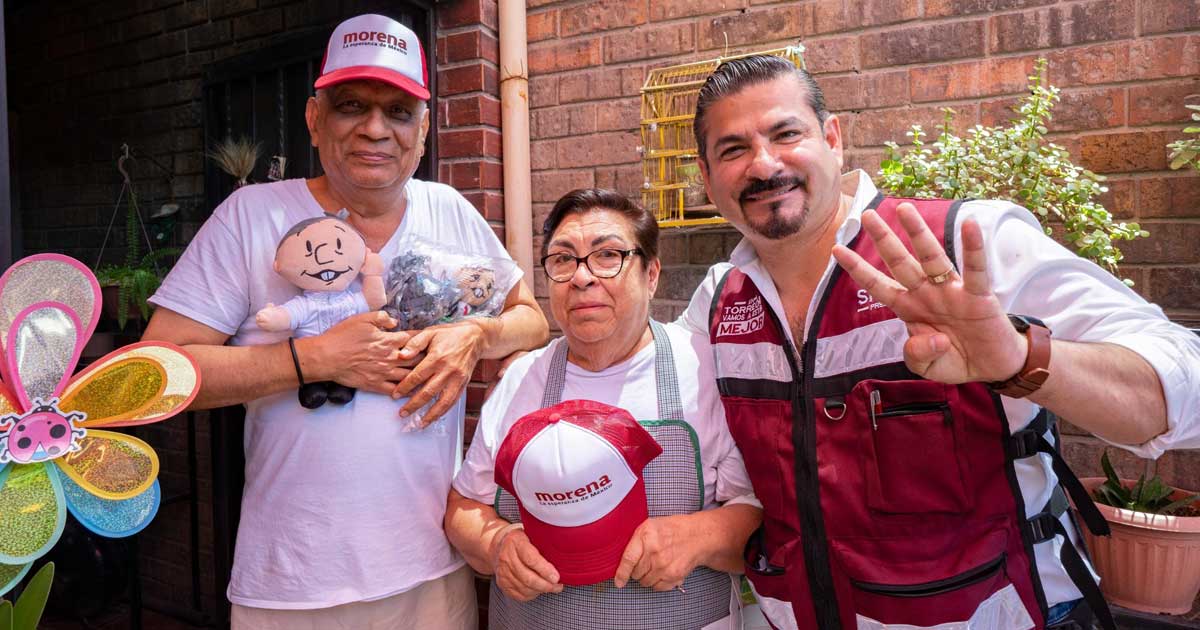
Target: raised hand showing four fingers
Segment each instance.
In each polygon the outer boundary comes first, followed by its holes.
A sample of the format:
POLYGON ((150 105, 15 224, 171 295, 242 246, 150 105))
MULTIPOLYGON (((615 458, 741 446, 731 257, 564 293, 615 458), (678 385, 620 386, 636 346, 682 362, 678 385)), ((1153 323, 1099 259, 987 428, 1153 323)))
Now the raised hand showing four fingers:
POLYGON ((1014 329, 990 285, 982 233, 977 223, 969 219, 963 222, 961 232, 963 268, 960 274, 913 205, 902 202, 897 209, 900 221, 912 244, 913 253, 909 252, 902 241, 872 209, 863 213, 862 226, 875 245, 892 276, 873 267, 852 250, 836 244, 832 254, 843 269, 878 301, 891 308, 906 325, 910 336, 904 347, 905 361, 910 370, 926 378, 950 384, 980 381, 1003 381, 1019 371, 1024 362, 1027 351, 1026 339, 1014 329))

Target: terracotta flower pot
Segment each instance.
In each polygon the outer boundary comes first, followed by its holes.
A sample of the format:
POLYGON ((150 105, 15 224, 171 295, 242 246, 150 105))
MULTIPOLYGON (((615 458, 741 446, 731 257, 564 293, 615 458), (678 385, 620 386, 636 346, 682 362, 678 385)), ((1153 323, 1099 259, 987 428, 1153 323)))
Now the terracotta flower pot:
MULTIPOLYGON (((1200 589, 1200 517, 1181 517, 1130 511, 1096 503, 1098 508, 1111 526, 1112 536, 1096 537, 1083 528, 1090 554, 1101 580, 1101 589, 1111 603, 1134 610, 1159 614, 1183 614, 1190 611, 1200 589)), ((1087 478, 1080 480, 1090 492, 1105 482, 1104 478, 1087 478)), ((1181 499, 1193 493, 1177 489, 1171 500, 1181 499)), ((1136 482, 1122 480, 1128 486, 1136 482)))

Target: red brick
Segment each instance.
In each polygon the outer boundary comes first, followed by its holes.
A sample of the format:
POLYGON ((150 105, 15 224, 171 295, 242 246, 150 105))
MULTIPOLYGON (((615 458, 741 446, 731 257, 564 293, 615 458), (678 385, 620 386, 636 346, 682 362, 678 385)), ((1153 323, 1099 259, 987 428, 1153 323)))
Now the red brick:
POLYGON ((534 13, 528 13, 526 21, 527 37, 527 41, 531 43, 548 39, 553 39, 557 37, 558 33, 558 21, 559 11, 556 9, 534 13))
POLYGON ((475 59, 484 59, 498 64, 498 40, 492 35, 477 29, 469 31, 452 34, 439 39, 440 61, 450 63, 475 59))
POLYGON ((501 157, 501 137, 497 131, 489 129, 467 129, 465 130, 450 130, 439 132, 439 158, 478 157, 501 157))
POLYGON ((1200 27, 1200 0, 1155 0, 1151 3, 1144 3, 1140 4, 1141 31, 1143 35, 1169 32, 1193 30, 1200 27))
POLYGON ((468 192, 463 195, 487 220, 504 220, 503 203, 503 196, 500 192, 485 191, 480 192, 468 192))
POLYGON ((596 109, 596 130, 601 131, 607 131, 631 129, 637 128, 640 120, 641 98, 632 97, 616 101, 605 102, 596 109))
POLYGON ((1136 183, 1129 179, 1117 179, 1109 178, 1103 185, 1109 190, 1097 197, 1097 201, 1115 217, 1121 220, 1131 220, 1136 218, 1136 183))
POLYGON ((1126 38, 1134 34, 1134 21, 1129 13, 1132 5, 1104 0, 1094 1, 991 16, 989 28, 991 34, 990 51, 995 52, 1007 52, 1046 48, 1055 48, 1085 43, 1126 38))
POLYGON ((543 141, 531 141, 530 145, 531 159, 531 169, 535 171, 555 168, 557 164, 557 152, 556 145, 554 140, 545 140, 543 141))
POLYGON ((439 6, 437 13, 440 29, 446 29, 481 24, 494 30, 498 29, 498 7, 497 0, 457 0, 453 2, 447 2, 439 6))
POLYGON ((1047 56, 1048 60, 1047 69, 1050 83, 1061 88, 1076 85, 1090 85, 1128 81, 1130 73, 1130 48, 1128 42, 1118 42, 1050 52, 1047 56))
POLYGON ((873 177, 879 173, 881 163, 885 154, 880 151, 851 151, 846 154, 846 170, 860 169, 873 177))
POLYGON ((909 77, 913 102, 927 102, 973 98, 1026 91, 1028 76, 1033 72, 1034 58, 1021 57, 929 66, 911 69, 909 77))
POLYGON ((925 0, 925 17, 941 17, 967 15, 982 13, 992 13, 1049 4, 1053 4, 1057 0, 925 0))
POLYGON ((595 185, 598 187, 612 189, 628 196, 637 201, 641 202, 641 193, 644 177, 642 167, 639 163, 609 167, 600 167, 595 170, 595 185))
POLYGON ((495 162, 470 161, 466 162, 457 162, 448 164, 449 175, 448 184, 460 190, 469 189, 499 189, 503 187, 503 173, 502 164, 495 162))
MULTIPOLYGON (((936 138, 945 116, 939 107, 915 107, 914 108, 894 109, 869 112, 854 119, 849 135, 850 139, 849 146, 856 149, 873 146, 881 146, 887 141, 895 141, 903 146, 908 140, 906 134, 912 125, 920 123, 926 133, 928 141, 936 138)), ((960 134, 975 123, 978 114, 974 105, 966 105, 953 108, 957 111, 954 121, 953 129, 960 134)))
POLYGON ((558 77, 550 76, 529 77, 529 85, 530 107, 535 108, 556 104, 558 103, 558 77))
POLYGON ((1188 267, 1169 266, 1148 269, 1149 299, 1167 310, 1176 310, 1195 311, 1200 310, 1200 267, 1188 267))
POLYGON ((1200 77, 1185 81, 1129 86, 1129 125, 1134 126, 1163 123, 1173 123, 1189 121, 1192 112, 1184 106, 1188 104, 1200 104, 1200 77))
POLYGON ((589 103, 574 105, 564 107, 568 116, 570 135, 577 135, 594 133, 596 130, 597 105, 589 103))
POLYGON ((1130 45, 1129 67, 1132 72, 1125 79, 1151 79, 1173 77, 1188 77, 1200 74, 1200 35, 1189 35, 1136 40, 1130 45))
POLYGON ((895 66, 982 56, 984 49, 983 40, 984 24, 982 20, 906 27, 863 35, 860 44, 860 50, 863 68, 869 68, 895 66))
POLYGON ((1136 239, 1128 242, 1122 241, 1119 245, 1125 257, 1125 262, 1133 264, 1170 264, 1175 265, 1200 263, 1200 248, 1195 247, 1196 242, 1200 242, 1200 224, 1188 222, 1142 222, 1141 227, 1151 233, 1149 237, 1136 239))
POLYGON ((1171 451, 1167 453, 1156 462, 1156 473, 1163 478, 1164 482, 1175 487, 1194 492, 1200 490, 1200 450, 1185 450, 1171 451))
POLYGON ((626 67, 618 70, 608 69, 592 70, 565 74, 559 78, 558 99, 560 103, 587 101, 638 95, 645 80, 645 69, 640 67, 632 68, 626 67))
POLYGON ((790 4, 781 7, 743 12, 700 20, 698 41, 701 49, 723 48, 798 37, 804 33, 803 26, 809 18, 811 5, 790 4))
POLYGON ((591 169, 563 171, 540 171, 532 174, 531 187, 532 201, 554 203, 566 193, 579 188, 589 188, 595 185, 594 175, 591 169))
POLYGON ((638 28, 605 37, 604 51, 606 64, 633 60, 649 59, 662 56, 678 55, 694 51, 696 47, 695 28, 691 22, 686 23, 638 28))
POLYGON ((890 72, 878 71, 862 74, 856 74, 833 77, 819 77, 818 81, 825 96, 827 109, 834 112, 894 106, 908 103, 909 87, 909 73, 903 70, 890 72))
POLYGON ((1137 207, 1142 218, 1155 217, 1200 218, 1200 177, 1185 173, 1180 176, 1160 177, 1137 180, 1137 207))
POLYGON ((447 126, 464 126, 479 125, 500 126, 500 102, 495 96, 478 94, 469 96, 446 99, 441 99, 446 105, 446 113, 444 120, 447 126))
POLYGON ((1047 126, 1051 132, 1092 130, 1119 127, 1125 125, 1126 113, 1124 88, 1110 88, 1108 89, 1078 90, 1065 91, 1060 94, 1061 99, 1054 107, 1051 120, 1047 126))
POLYGON ((561 10, 560 27, 562 36, 565 37, 646 23, 646 0, 606 0, 602 2, 588 2, 561 10))
POLYGON ((1167 166, 1166 134, 1162 132, 1128 132, 1084 136, 1081 140, 1081 161, 1084 166, 1097 173, 1108 173, 1165 170, 1167 166))
POLYGON ((442 70, 438 72, 438 86, 439 96, 443 97, 477 91, 483 91, 494 95, 498 90, 498 72, 496 68, 481 62, 442 70))
POLYGON ((817 33, 838 32, 913 20, 921 16, 919 3, 915 0, 846 0, 842 3, 827 1, 814 3, 813 29, 817 33))
POLYGON ((702 2, 695 0, 650 0, 649 14, 652 21, 668 20, 677 18, 711 14, 744 8, 742 0, 706 0, 702 2))
POLYGON ((597 66, 601 64, 600 38, 567 41, 556 40, 535 44, 529 47, 529 71, 531 75, 597 66))
POLYGON ((539 139, 561 137, 568 135, 569 131, 569 118, 565 107, 554 107, 532 110, 530 117, 530 134, 532 139, 539 139))
POLYGON ((561 139, 556 141, 557 163, 560 168, 573 168, 626 163, 641 159, 636 150, 639 143, 638 133, 632 132, 609 132, 593 134, 585 137, 561 139))
POLYGON ((859 36, 846 36, 819 39, 806 41, 804 57, 808 69, 814 74, 849 71, 859 68, 859 36))

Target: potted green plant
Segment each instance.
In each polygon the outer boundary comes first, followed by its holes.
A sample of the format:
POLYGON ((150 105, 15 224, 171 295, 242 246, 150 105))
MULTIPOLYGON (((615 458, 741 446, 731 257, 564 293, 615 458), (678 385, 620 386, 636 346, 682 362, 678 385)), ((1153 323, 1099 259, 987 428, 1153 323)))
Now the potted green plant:
POLYGON ((30 580, 14 603, 7 600, 0 600, 0 630, 36 630, 42 616, 54 576, 54 562, 47 562, 30 580))
POLYGON ((1103 177, 1074 164, 1068 151, 1046 139, 1054 105, 1059 99, 1059 90, 1045 82, 1046 59, 1037 60, 1027 94, 1014 109, 1018 115, 1008 126, 989 127, 975 126, 960 137, 952 129, 955 112, 947 107, 938 139, 931 144, 924 142, 925 133, 919 125, 911 127, 912 148, 903 151, 897 143, 887 142, 888 149, 877 178, 877 186, 895 196, 920 197, 1006 199, 1030 209, 1051 235, 1053 226, 1062 225, 1064 240, 1075 248, 1080 256, 1090 259, 1115 274, 1122 255, 1115 242, 1149 236, 1137 223, 1115 222, 1111 214, 1095 199, 1107 189, 1102 185, 1103 177))
POLYGON ((1136 481, 1119 479, 1105 452, 1100 459, 1105 478, 1088 478, 1080 480, 1096 500, 1097 506, 1112 528, 1111 537, 1097 537, 1084 530, 1092 560, 1101 578, 1101 588, 1109 602, 1128 608, 1151 613, 1182 614, 1190 611, 1200 589, 1200 495, 1169 486, 1156 476, 1147 479, 1143 473, 1136 481))
POLYGON ((117 320, 119 328, 124 329, 132 313, 139 315, 143 321, 149 318, 150 306, 147 300, 157 289, 169 269, 168 265, 158 263, 162 259, 175 256, 182 251, 178 248, 168 248, 154 251, 142 256, 135 264, 111 265, 102 267, 95 272, 98 282, 101 286, 105 314, 117 320), (131 306, 136 306, 136 311, 131 311, 131 306))

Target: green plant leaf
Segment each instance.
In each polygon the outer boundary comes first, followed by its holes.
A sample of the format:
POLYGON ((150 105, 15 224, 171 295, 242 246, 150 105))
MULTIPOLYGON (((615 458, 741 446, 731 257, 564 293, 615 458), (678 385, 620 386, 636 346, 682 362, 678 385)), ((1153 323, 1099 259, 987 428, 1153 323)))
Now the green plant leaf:
POLYGON ((13 615, 13 630, 35 630, 42 616, 54 576, 54 562, 47 562, 34 576, 27 584, 24 590, 14 606, 13 615))
POLYGON ((1115 471, 1107 454, 1107 449, 1102 453, 1101 462, 1101 466, 1107 480, 1112 483, 1120 487, 1120 480, 1115 471))
POLYGON ((0 630, 12 630, 13 626, 13 604, 7 600, 0 600, 0 630))
POLYGON ((1200 493, 1169 503, 1158 510, 1160 513, 1167 514, 1171 514, 1178 509, 1189 506, 1200 498, 1200 493))

